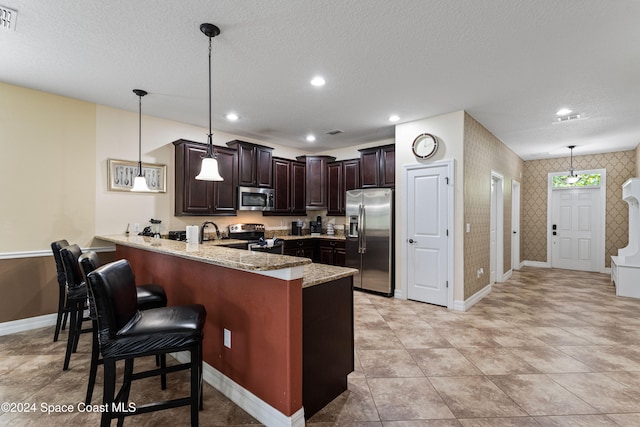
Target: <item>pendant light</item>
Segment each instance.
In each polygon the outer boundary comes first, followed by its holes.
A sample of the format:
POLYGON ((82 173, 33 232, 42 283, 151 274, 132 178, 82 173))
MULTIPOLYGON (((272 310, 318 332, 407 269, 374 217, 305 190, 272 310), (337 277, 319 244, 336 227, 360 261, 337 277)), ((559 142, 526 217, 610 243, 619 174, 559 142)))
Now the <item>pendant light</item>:
POLYGON ((580 178, 577 174, 576 176, 573 166, 572 158, 573 150, 575 147, 575 145, 572 145, 567 147, 571 150, 570 165, 569 172, 569 176, 567 176, 565 181, 569 184, 573 184, 577 183, 580 179, 580 178))
POLYGON ((211 42, 212 38, 220 34, 220 29, 215 25, 207 23, 200 24, 200 29, 209 39, 209 129, 207 151, 206 155, 203 158, 200 173, 194 178, 198 180, 213 181, 223 181, 223 177, 219 173, 217 158, 213 148, 211 124, 212 118, 211 100, 212 96, 211 93, 211 42))
POLYGON ((133 91, 139 98, 139 153, 138 170, 138 174, 135 178, 131 191, 136 192, 149 192, 151 191, 148 187, 146 180, 142 173, 141 152, 141 100, 143 96, 147 95, 146 91, 139 89, 134 89, 133 91))

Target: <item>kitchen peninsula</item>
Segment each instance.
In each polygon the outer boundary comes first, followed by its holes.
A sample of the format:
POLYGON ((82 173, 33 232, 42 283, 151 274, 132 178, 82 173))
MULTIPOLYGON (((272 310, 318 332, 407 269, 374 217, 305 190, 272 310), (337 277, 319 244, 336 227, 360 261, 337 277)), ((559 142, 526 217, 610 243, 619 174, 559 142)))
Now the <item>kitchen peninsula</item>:
POLYGON ((207 308, 203 356, 205 362, 204 379, 260 421, 268 425, 303 425, 305 420, 347 389, 347 375, 353 371, 353 276, 357 270, 341 267, 312 263, 311 259, 228 248, 222 245, 234 242, 222 240, 197 244, 148 237, 113 235, 96 237, 116 244, 116 257, 129 259, 138 283, 158 283, 165 288, 170 305, 201 303, 207 308))

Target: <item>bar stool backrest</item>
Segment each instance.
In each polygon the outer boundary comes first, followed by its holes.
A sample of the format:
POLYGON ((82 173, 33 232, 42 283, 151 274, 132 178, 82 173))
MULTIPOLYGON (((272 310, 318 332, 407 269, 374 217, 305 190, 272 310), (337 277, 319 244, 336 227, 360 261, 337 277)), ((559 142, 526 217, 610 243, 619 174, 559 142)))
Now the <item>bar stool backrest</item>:
POLYGON ((69 289, 81 287, 84 283, 82 274, 79 268, 78 259, 82 253, 82 252, 78 245, 73 244, 60 249, 60 254, 64 268, 67 285, 69 289))
POLYGON ((59 240, 51 243, 51 247, 56 266, 57 279, 60 286, 64 288, 66 284, 66 277, 60 253, 60 250, 65 247, 69 246, 68 240, 59 240))
POLYGON ((106 264, 89 273, 87 277, 89 286, 93 295, 98 320, 100 343, 101 347, 108 344, 108 340, 115 340, 119 331, 137 315, 137 294, 134 275, 128 261, 123 259, 106 264))

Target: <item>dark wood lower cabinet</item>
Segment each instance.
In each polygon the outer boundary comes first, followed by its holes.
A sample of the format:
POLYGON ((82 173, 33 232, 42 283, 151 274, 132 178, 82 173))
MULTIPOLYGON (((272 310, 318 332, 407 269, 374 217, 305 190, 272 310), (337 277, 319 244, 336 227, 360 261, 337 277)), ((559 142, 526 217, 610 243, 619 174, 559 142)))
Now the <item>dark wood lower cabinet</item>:
POLYGON ((285 240, 284 243, 283 254, 293 256, 309 258, 313 260, 315 259, 315 243, 314 239, 300 239, 296 240, 285 240))
POLYGON ((302 396, 305 418, 308 419, 347 389, 347 375, 354 370, 353 287, 353 277, 347 277, 330 282, 304 288, 302 293, 303 303, 303 391, 302 396))
POLYGON ((345 241, 339 240, 317 239, 317 243, 318 247, 316 260, 314 261, 325 264, 340 266, 346 266, 346 258, 345 241))

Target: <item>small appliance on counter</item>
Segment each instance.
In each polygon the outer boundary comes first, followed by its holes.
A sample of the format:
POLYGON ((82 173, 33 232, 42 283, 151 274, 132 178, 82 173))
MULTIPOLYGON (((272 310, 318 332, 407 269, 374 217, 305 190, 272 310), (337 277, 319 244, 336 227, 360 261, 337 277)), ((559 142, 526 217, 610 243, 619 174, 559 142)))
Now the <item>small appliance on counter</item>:
POLYGON ((155 237, 160 238, 161 226, 161 220, 157 220, 152 218, 150 221, 151 225, 149 226, 144 227, 143 231, 138 234, 142 236, 155 237))
POLYGON ((168 234, 168 239, 172 240, 181 241, 187 241, 186 230, 179 230, 177 231, 169 231, 168 234))
POLYGON ((327 235, 329 235, 331 236, 335 234, 334 225, 333 223, 327 223, 327 235))
POLYGON ((299 221, 293 221, 291 224, 291 235, 297 236, 301 236, 303 233, 302 231, 304 226, 304 222, 301 220, 297 220, 299 221))
POLYGON ((321 216, 317 216, 317 217, 316 221, 312 221, 310 222, 310 226, 311 236, 317 236, 321 235, 322 231, 322 225, 321 216))

